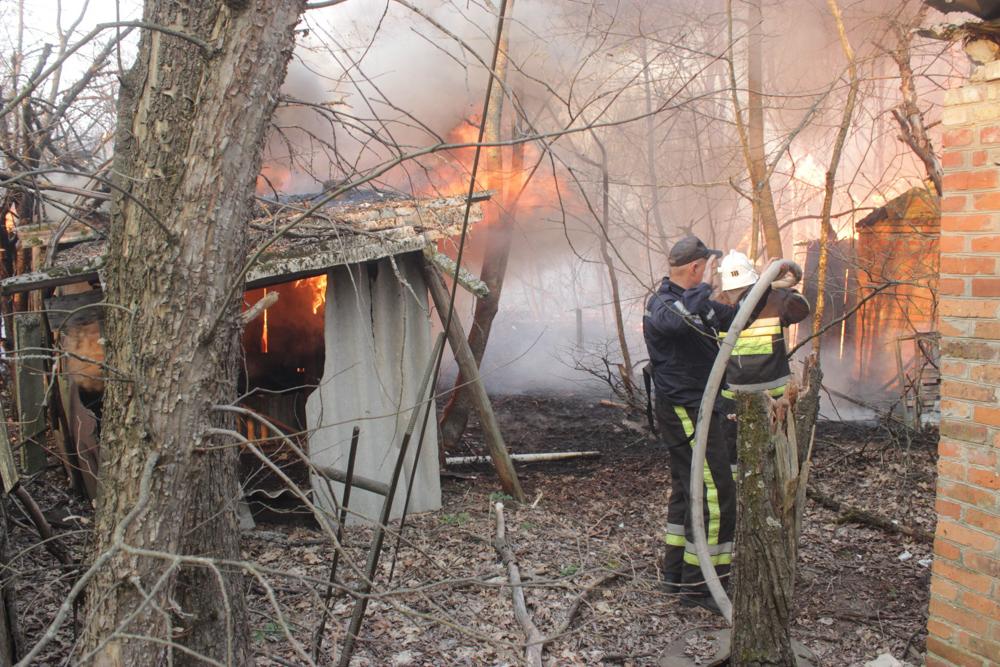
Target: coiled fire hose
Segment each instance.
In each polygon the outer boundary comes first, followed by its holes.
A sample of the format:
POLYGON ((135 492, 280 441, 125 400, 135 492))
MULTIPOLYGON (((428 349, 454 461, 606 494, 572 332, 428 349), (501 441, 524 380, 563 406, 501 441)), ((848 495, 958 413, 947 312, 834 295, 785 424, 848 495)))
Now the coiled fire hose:
POLYGON ((770 264, 744 299, 723 341, 710 373, 700 406, 696 426, 690 475, 692 528, 695 548, 704 579, 715 602, 728 623, 732 625, 732 603, 721 583, 709 553, 704 523, 704 477, 703 470, 706 452, 708 432, 713 409, 728 362, 737 340, 758 303, 773 283, 777 286, 790 286, 798 282, 802 274, 801 268, 792 260, 778 259, 770 264), (776 280, 781 271, 787 268, 794 274, 794 281, 776 280))

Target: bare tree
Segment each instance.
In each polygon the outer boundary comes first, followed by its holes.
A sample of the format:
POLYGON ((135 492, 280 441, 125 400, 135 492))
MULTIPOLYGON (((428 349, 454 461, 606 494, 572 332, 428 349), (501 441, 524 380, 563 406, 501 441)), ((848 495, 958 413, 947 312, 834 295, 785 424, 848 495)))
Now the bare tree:
POLYGON ((240 284, 246 253, 245 231, 264 135, 293 45, 293 31, 303 7, 302 0, 208 3, 182 7, 166 1, 150 0, 146 6, 138 59, 121 84, 114 168, 117 179, 107 277, 108 366, 114 369, 105 398, 99 502, 84 635, 78 658, 108 665, 194 663, 207 658, 235 665, 249 661, 241 571, 214 564, 210 559, 238 559, 236 450, 219 446, 205 431, 229 423, 212 405, 229 402, 235 394, 240 284))

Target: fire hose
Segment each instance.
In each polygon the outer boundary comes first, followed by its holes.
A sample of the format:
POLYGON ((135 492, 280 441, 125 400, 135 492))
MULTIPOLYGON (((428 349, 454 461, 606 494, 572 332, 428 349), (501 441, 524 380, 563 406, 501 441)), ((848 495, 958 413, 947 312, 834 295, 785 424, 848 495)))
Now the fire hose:
POLYGON ((790 260, 778 259, 771 263, 742 302, 722 344, 710 373, 699 410, 693 447, 690 477, 691 499, 691 518, 695 549, 705 582, 715 602, 728 623, 732 625, 732 603, 721 583, 709 553, 704 523, 704 479, 703 468, 705 460, 708 432, 714 406, 728 361, 740 334, 745 327, 758 303, 773 283, 777 286, 790 286, 798 282, 802 274, 801 268, 790 260), (775 281, 785 268, 792 270, 793 278, 775 281))

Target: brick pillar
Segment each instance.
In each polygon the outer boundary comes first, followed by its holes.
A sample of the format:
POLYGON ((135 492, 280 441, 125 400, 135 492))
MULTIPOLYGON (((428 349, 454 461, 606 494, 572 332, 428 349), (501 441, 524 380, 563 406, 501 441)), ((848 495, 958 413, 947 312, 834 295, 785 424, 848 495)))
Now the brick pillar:
POLYGON ((939 325, 941 335, 942 414, 936 509, 938 514, 928 627, 927 666, 983 666, 1000 664, 1000 516, 998 458, 1000 443, 1000 298, 1000 88, 1000 61, 980 67, 965 86, 948 92, 943 117, 945 128, 943 140, 944 193, 942 199, 939 325))

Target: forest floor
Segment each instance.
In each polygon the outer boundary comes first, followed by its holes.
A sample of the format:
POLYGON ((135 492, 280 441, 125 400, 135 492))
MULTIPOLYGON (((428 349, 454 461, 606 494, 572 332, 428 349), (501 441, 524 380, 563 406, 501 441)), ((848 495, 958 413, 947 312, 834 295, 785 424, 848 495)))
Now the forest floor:
MULTIPOLYGON (((494 404, 512 452, 599 450, 601 458, 554 463, 518 464, 519 476, 531 503, 519 506, 503 497, 488 466, 453 469, 442 477, 443 509, 408 519, 392 583, 385 584, 393 554, 387 547, 352 665, 519 665, 524 636, 512 612, 511 590, 492 544, 495 528, 493 502, 504 499, 508 539, 516 555, 533 621, 545 636, 557 635, 545 647, 546 665, 654 665, 666 646, 692 629, 721 629, 725 622, 705 610, 683 607, 660 587, 655 562, 665 521, 669 475, 664 447, 625 423, 623 412, 590 396, 497 396, 494 404)), ((932 547, 926 542, 861 524, 838 521, 837 514, 809 500, 806 508, 798 569, 792 636, 811 649, 822 666, 862 665, 883 652, 917 664, 924 647, 932 547)), ((936 440, 934 433, 908 441, 885 427, 821 421, 817 430, 810 487, 843 503, 877 513, 899 524, 933 534, 936 440)), ((258 665, 307 664, 332 552, 316 525, 260 522, 243 536, 244 557, 261 568, 262 577, 248 580, 250 618, 258 665)), ((14 510, 10 545, 21 629, 30 644, 41 636, 72 584, 73 574, 42 549, 26 518, 14 510)), ((58 527, 75 558, 85 551, 91 512, 65 491, 58 469, 27 485, 45 511, 69 507, 77 518, 58 527)), ((353 604, 349 596, 334 595, 319 664, 335 664, 353 604)), ((72 627, 64 627, 35 664, 64 664, 73 640, 72 627)), ((345 541, 353 566, 363 568, 371 529, 349 527, 345 541)), ((471 454, 485 451, 477 424, 465 439, 471 454)), ((342 562, 338 572, 349 584, 358 577, 342 562)), ((698 644, 690 644, 692 658, 698 658, 698 644)))

